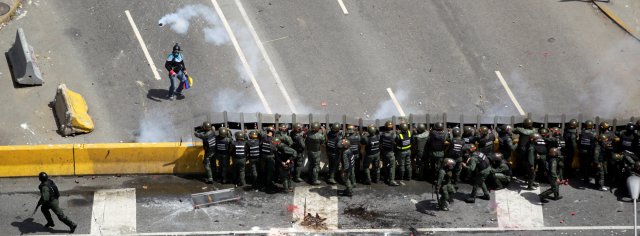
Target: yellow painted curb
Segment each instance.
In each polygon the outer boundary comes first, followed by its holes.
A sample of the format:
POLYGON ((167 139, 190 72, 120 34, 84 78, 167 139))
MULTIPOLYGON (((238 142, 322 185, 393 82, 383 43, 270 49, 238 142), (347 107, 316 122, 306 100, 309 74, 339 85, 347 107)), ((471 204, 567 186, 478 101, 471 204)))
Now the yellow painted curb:
POLYGON ((32 145, 10 146, 0 146, 0 177, 37 176, 39 172, 44 171, 51 175, 74 175, 74 157, 73 144, 64 144, 60 145, 32 145))
POLYGON ((602 11, 611 19, 622 28, 634 37, 639 40, 640 40, 640 33, 632 28, 628 25, 621 19, 607 6, 603 3, 595 1, 593 1, 596 6, 602 11))
POLYGON ((188 146, 174 142, 169 143, 122 143, 100 144, 78 144, 74 145, 75 168, 75 175, 108 174, 185 174, 204 173, 204 168, 202 162, 204 154, 201 146, 188 146))

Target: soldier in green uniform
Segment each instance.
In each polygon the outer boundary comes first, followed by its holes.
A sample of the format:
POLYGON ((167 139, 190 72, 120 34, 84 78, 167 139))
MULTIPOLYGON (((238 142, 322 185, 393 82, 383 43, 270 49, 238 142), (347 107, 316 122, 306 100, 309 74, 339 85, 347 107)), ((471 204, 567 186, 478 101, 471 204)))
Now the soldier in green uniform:
POLYGON ((343 136, 341 129, 341 125, 338 123, 333 123, 330 130, 327 134, 326 147, 327 157, 328 155, 329 169, 327 183, 332 184, 336 184, 335 177, 336 173, 337 173, 340 160, 339 151, 338 145, 343 136))
POLYGON ((559 127, 553 127, 549 129, 549 136, 545 139, 549 148, 557 148, 557 153, 556 157, 558 165, 558 169, 557 171, 558 177, 561 183, 568 183, 565 177, 565 160, 564 151, 566 147, 565 139, 562 137, 562 133, 559 127))
POLYGON ((523 121, 523 127, 518 127, 513 130, 513 134, 519 135, 518 139, 515 139, 517 143, 516 152, 516 157, 518 168, 516 168, 517 173, 527 175, 528 175, 530 171, 529 161, 528 163, 529 157, 529 142, 532 135, 536 133, 533 127, 533 121, 526 117, 523 121))
POLYGON ((581 175, 585 183, 590 183, 590 178, 593 174, 592 166, 594 161, 594 154, 596 147, 596 136, 594 130, 594 123, 588 119, 583 126, 585 127, 582 131, 579 136, 579 142, 578 146, 580 163, 580 169, 581 175))
POLYGON ((213 181, 213 174, 216 173, 216 163, 214 157, 214 153, 216 144, 215 133, 212 129, 212 125, 208 122, 203 122, 202 126, 195 128, 194 135, 202 140, 203 144, 204 154, 203 162, 207 177, 206 182, 212 185, 213 181))
POLYGON ((546 166, 545 170, 545 176, 550 184, 551 188, 539 194, 540 200, 544 203, 549 202, 546 200, 551 194, 555 194, 553 200, 559 200, 563 198, 559 193, 557 170, 558 170, 557 160, 558 150, 557 148, 549 148, 549 155, 546 161, 547 168, 546 166))
POLYGON ((396 146, 395 157, 398 162, 400 167, 399 178, 408 181, 411 179, 412 170, 411 167, 411 140, 412 136, 411 132, 407 123, 402 123, 399 125, 400 129, 395 139, 396 146))
POLYGON ((441 122, 439 122, 434 125, 434 129, 430 131, 429 136, 427 140, 426 147, 427 154, 429 158, 430 165, 428 172, 432 174, 429 176, 429 180, 436 180, 438 172, 441 167, 442 160, 444 159, 445 154, 446 144, 450 142, 450 138, 447 133, 444 129, 444 124, 441 122))
POLYGON ((295 123, 292 130, 289 136, 292 138, 293 144, 291 147, 295 150, 297 154, 294 160, 295 165, 293 181, 296 182, 302 182, 301 174, 302 168, 304 164, 305 151, 306 147, 305 144, 303 126, 299 123, 295 123))
POLYGON ((574 175, 574 170, 572 166, 573 160, 574 160, 574 156, 578 147, 578 133, 577 135, 578 121, 575 119, 571 119, 568 124, 564 131, 563 137, 566 145, 563 150, 564 162, 564 174, 566 179, 574 175))
POLYGON ((297 152, 286 144, 282 142, 279 137, 274 137, 272 140, 272 144, 276 147, 275 154, 275 158, 278 168, 279 176, 282 182, 283 192, 293 192, 293 188, 291 174, 294 164, 293 159, 297 156, 297 152))
POLYGON ((413 168, 417 178, 421 180, 426 180, 426 175, 427 171, 428 163, 425 159, 425 146, 430 132, 427 132, 426 125, 421 123, 417 125, 416 130, 416 134, 412 138, 412 162, 415 163, 413 168))
POLYGON ((353 177, 354 173, 355 157, 351 148, 350 149, 351 144, 348 139, 344 138, 339 145, 339 148, 342 150, 341 155, 341 161, 342 167, 341 174, 346 188, 343 193, 344 195, 349 197, 353 196, 353 189, 355 185, 355 182, 353 177))
POLYGON ((489 186, 497 190, 499 190, 507 187, 511 180, 511 169, 507 161, 506 161, 501 153, 495 153, 490 157, 491 165, 491 169, 490 174, 488 177, 488 183, 491 183, 492 186, 489 186))
POLYGON ((249 139, 246 144, 247 146, 247 153, 249 160, 249 169, 251 180, 253 190, 254 189, 260 189, 260 183, 258 177, 258 170, 260 158, 260 153, 261 145, 258 132, 254 130, 249 133, 249 139))
POLYGON ((477 147, 473 143, 469 149, 469 157, 464 163, 463 161, 463 166, 467 168, 470 173, 472 173, 472 178, 473 184, 471 193, 469 197, 465 201, 468 203, 475 203, 477 189, 481 188, 483 192, 483 196, 478 197, 485 200, 490 200, 490 196, 488 190, 486 186, 485 181, 487 177, 491 171, 490 162, 487 156, 481 152, 477 151, 477 147))
POLYGON ((286 144, 289 147, 293 145, 293 141, 289 134, 288 127, 288 125, 284 123, 280 124, 279 123, 278 130, 275 132, 274 137, 278 137, 281 141, 281 142, 286 144))
POLYGON ((438 206, 440 210, 445 211, 449 211, 448 205, 453 202, 453 195, 456 191, 453 183, 453 169, 455 164, 454 160, 449 158, 445 158, 441 169, 439 170, 436 185, 436 190, 440 192, 440 197, 438 200, 438 206))
POLYGON ((508 161, 510 158, 513 151, 516 150, 516 146, 511 136, 512 136, 512 127, 506 124, 501 126, 498 130, 499 150, 502 155, 504 160, 508 161))
POLYGON ((364 184, 369 185, 372 183, 370 182, 377 183, 380 179, 380 136, 377 129, 374 125, 367 126, 367 131, 361 137, 361 144, 365 146, 365 157, 363 161, 364 177, 364 184))
POLYGON ((598 144, 595 150, 594 155, 594 163, 596 170, 596 176, 595 180, 597 187, 600 191, 606 191, 610 190, 605 186, 605 176, 607 169, 607 165, 611 157, 612 159, 613 152, 609 150, 613 144, 608 134, 602 133, 598 135, 598 144))
POLYGON ((536 133, 530 137, 529 144, 529 156, 527 160, 527 170, 529 171, 527 181, 527 190, 534 190, 540 185, 535 182, 536 176, 536 166, 538 171, 543 172, 545 167, 546 156, 548 152, 547 144, 540 134, 536 133))
POLYGON ((313 122, 310 127, 312 129, 306 134, 305 143, 307 154, 309 161, 310 179, 310 183, 314 185, 318 185, 322 183, 318 179, 318 174, 320 170, 320 165, 321 146, 325 144, 325 136, 323 130, 321 130, 321 125, 317 122, 313 122))
POLYGON ((391 186, 400 186, 395 180, 395 176, 396 162, 394 152, 396 135, 393 131, 393 124, 390 120, 385 123, 385 129, 380 136, 380 140, 381 156, 383 164, 383 169, 385 173, 385 182, 391 186))
POLYGON ((359 180, 362 173, 361 170, 360 145, 361 136, 359 131, 357 131, 354 125, 349 124, 346 128, 346 139, 349 140, 350 145, 350 149, 355 159, 354 166, 353 165, 354 174, 350 176, 354 186, 355 187, 357 180, 359 180))
POLYGON ((452 181, 454 185, 461 181, 460 177, 462 170, 462 164, 465 154, 464 145, 465 147, 465 141, 461 138, 462 132, 459 127, 454 127, 451 132, 452 136, 451 144, 448 149, 448 158, 449 158, 455 161, 455 166, 453 170, 453 175, 454 177, 452 181))
POLYGON ((494 153, 494 147, 495 135, 492 130, 489 130, 489 128, 485 126, 481 126, 478 130, 478 134, 479 134, 477 139, 478 145, 478 150, 488 156, 489 156, 494 153))
POLYGON ((221 181, 221 183, 225 184, 229 183, 227 178, 229 177, 227 172, 229 168, 229 161, 230 147, 232 143, 232 139, 230 137, 230 133, 228 129, 224 127, 220 127, 218 130, 218 134, 216 137, 216 146, 214 154, 215 160, 219 163, 220 167, 220 172, 218 177, 221 181))
POLYGON ((49 210, 53 211, 61 222, 62 222, 70 228, 70 233, 74 233, 74 232, 77 227, 77 225, 64 215, 63 210, 59 207, 59 203, 58 199, 60 195, 57 187, 53 181, 49 179, 47 174, 44 172, 39 173, 40 186, 39 184, 40 198, 38 204, 38 206, 42 205, 41 210, 47 221, 44 227, 54 227, 55 225, 50 214, 49 210))
POLYGON ((238 186, 242 186, 246 185, 245 176, 245 172, 246 158, 248 153, 249 153, 245 135, 245 133, 241 131, 237 131, 235 134, 235 140, 232 145, 231 153, 233 154, 233 171, 234 179, 233 177, 234 183, 238 186))
POLYGON ((273 177, 275 169, 275 147, 272 142, 275 132, 273 127, 269 126, 264 128, 264 130, 261 134, 260 160, 260 168, 259 168, 262 173, 260 178, 263 182, 261 187, 263 187, 271 191, 276 189, 276 187, 273 183, 273 177))

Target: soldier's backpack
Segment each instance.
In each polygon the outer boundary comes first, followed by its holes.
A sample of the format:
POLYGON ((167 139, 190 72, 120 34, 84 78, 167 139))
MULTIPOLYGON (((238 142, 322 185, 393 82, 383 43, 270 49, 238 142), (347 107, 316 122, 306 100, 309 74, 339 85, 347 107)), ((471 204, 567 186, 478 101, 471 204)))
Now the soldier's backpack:
POLYGON ((58 199, 60 196, 60 194, 57 186, 52 180, 48 180, 47 182, 47 186, 49 189, 51 193, 51 197, 55 198, 53 199, 58 199))

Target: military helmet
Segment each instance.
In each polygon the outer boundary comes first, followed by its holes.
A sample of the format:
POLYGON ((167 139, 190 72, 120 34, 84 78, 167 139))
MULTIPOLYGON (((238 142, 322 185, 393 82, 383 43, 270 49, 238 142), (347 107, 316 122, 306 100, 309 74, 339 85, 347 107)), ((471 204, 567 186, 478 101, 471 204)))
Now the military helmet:
POLYGON ((608 122, 604 121, 602 121, 599 126, 599 128, 601 131, 608 130, 610 126, 608 122))
POLYGON ((285 123, 279 124, 279 128, 278 126, 279 131, 287 131, 288 127, 289 126, 285 123))
POLYGON ((538 131, 538 132, 541 136, 546 137, 549 133, 550 132, 549 129, 545 128, 540 128, 538 131))
POLYGON ((512 128, 512 126, 510 125, 505 124, 503 125, 502 125, 500 129, 501 129, 500 132, 504 132, 508 133, 511 132, 512 128))
POLYGON ((470 126, 464 126, 463 129, 463 134, 467 136, 472 135, 473 133, 473 128, 470 126))
POLYGON ((420 124, 417 124, 416 131, 417 129, 417 133, 422 133, 426 132, 426 125, 422 123, 418 123, 420 124))
POLYGON ((503 159, 503 154, 501 153, 494 153, 493 155, 493 159, 498 162, 501 162, 503 159))
POLYGON ((554 147, 551 148, 550 147, 548 151, 550 156, 557 156, 558 154, 558 148, 554 147))
POLYGON ((238 132, 235 132, 235 139, 238 140, 245 140, 245 137, 244 132, 240 131, 236 131, 238 132))
POLYGON ((586 120, 588 121, 585 121, 585 128, 588 129, 593 129, 594 125, 594 122, 590 120, 586 120))
POLYGON ((393 129, 393 123, 390 121, 386 121, 384 125, 384 126, 386 129, 388 131, 393 129))
POLYGON ((342 139, 341 144, 342 144, 342 148, 346 148, 345 149, 350 147, 351 144, 349 140, 347 139, 342 139))
POLYGON ((532 140, 536 140, 541 138, 542 136, 538 133, 534 133, 531 137, 530 139, 532 140))
POLYGON ((376 127, 373 125, 369 125, 367 128, 367 132, 371 135, 375 135, 377 132, 377 127, 376 127))
POLYGON ((47 173, 43 172, 40 172, 38 176, 39 180, 42 182, 44 182, 48 180, 48 177, 47 173))
POLYGON ((278 137, 273 137, 275 138, 272 138, 271 142, 273 143, 271 144, 278 145, 281 143, 281 139, 278 137))
POLYGON ((480 128, 478 130, 480 134, 484 134, 482 135, 488 134, 489 129, 487 128, 489 127, 484 126, 480 126, 480 128))
POLYGON ((526 118, 523 120, 523 124, 524 128, 531 129, 529 128, 533 128, 533 122, 530 118, 526 118))
POLYGON ((202 127, 201 125, 202 129, 204 129, 206 131, 210 131, 212 128, 212 126, 210 122, 206 121, 204 123, 203 121, 202 127))
POLYGON ((477 150, 477 148, 476 144, 469 144, 469 146, 468 151, 473 152, 477 150))
POLYGON ((548 129, 550 130, 549 131, 554 135, 560 135, 561 131, 559 127, 552 127, 548 129))
POLYGON ((313 131, 317 131, 316 132, 320 130, 321 126, 319 122, 313 122, 314 123, 311 123, 310 127, 313 131))
POLYGON ((404 131, 408 131, 409 129, 409 125, 406 123, 401 123, 399 126, 400 130, 404 131))
POLYGON ((252 139, 257 139, 258 137, 258 132, 254 130, 252 131, 250 131, 249 134, 249 138, 252 139))
POLYGON ((267 126, 263 129, 267 132, 273 132, 275 131, 274 127, 270 125, 271 126, 267 126))
POLYGON ((608 141, 609 138, 608 135, 601 133, 598 137, 597 136, 598 140, 603 141, 608 141))
POLYGON ((445 158, 443 161, 443 166, 447 168, 448 169, 452 169, 455 165, 455 161, 453 159, 449 158, 445 158))
POLYGON ((462 134, 460 129, 459 127, 455 127, 452 129, 452 133, 453 137, 461 137, 462 134))
POLYGON ((444 124, 442 122, 438 122, 434 124, 434 129, 438 131, 440 131, 444 130, 444 124))
POLYGON ((334 123, 331 126, 331 130, 335 132, 339 131, 341 127, 340 123, 336 123, 338 122, 334 123))
POLYGON ((573 129, 577 128, 578 126, 578 121, 575 119, 571 119, 569 122, 569 127, 573 129))
POLYGON ((635 131, 636 127, 636 125, 634 123, 630 122, 626 125, 626 130, 627 132, 631 132, 635 131))
POLYGON ((304 126, 300 123, 295 123, 293 126, 293 130, 296 131, 301 131, 303 127, 304 126))
POLYGON ((355 126, 351 124, 348 124, 346 127, 347 133, 351 133, 355 132, 355 126))
POLYGON ((229 130, 228 129, 224 127, 220 127, 218 130, 218 135, 224 137, 224 136, 228 136, 229 132, 229 130))

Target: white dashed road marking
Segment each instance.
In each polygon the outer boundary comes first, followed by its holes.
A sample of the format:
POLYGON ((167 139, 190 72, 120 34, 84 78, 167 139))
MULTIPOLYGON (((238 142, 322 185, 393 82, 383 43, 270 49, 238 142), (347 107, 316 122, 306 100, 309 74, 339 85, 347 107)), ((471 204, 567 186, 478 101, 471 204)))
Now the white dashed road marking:
POLYGON ((130 23, 136 37, 142 49, 148 63, 153 73, 154 77, 156 80, 160 80, 161 78, 153 61, 144 42, 138 29, 129 11, 127 10, 126 9, 125 13, 130 23))
POLYGON ((405 116, 405 114, 397 99, 395 95, 391 89, 392 88, 387 88, 387 93, 388 91, 390 98, 391 96, 392 101, 396 107, 398 111, 401 116, 405 116))
POLYGON ((495 71, 495 72, 501 83, 507 92, 510 98, 516 107, 521 116, 526 114, 516 99, 514 95, 506 82, 503 77, 500 71, 495 71))
POLYGON ((136 233, 136 196, 134 188, 128 188, 124 189, 119 189, 99 190, 94 193, 93 208, 91 222, 91 235, 115 235, 132 234, 136 233))
POLYGON ((495 197, 497 205, 497 212, 498 224, 500 228, 537 228, 544 227, 543 209, 538 197, 540 190, 538 189, 532 191, 522 190, 520 192, 508 189, 503 189, 495 192, 495 197))
POLYGON ((256 32, 242 4, 239 0, 234 0, 245 22, 248 26, 250 32, 263 57, 269 68, 269 69, 273 76, 279 89, 292 113, 297 113, 297 112, 290 97, 281 80, 279 75, 276 70, 273 64, 264 47, 262 42, 256 32))
POLYGON ((344 14, 349 14, 343 1, 344 0, 337 0, 344 14))
POLYGON ((247 75, 250 79, 265 109, 268 114, 272 114, 273 113, 260 87, 255 78, 255 76, 249 64, 243 51, 240 46, 238 41, 220 7, 217 0, 211 0, 211 1, 225 28, 229 36, 247 75))

